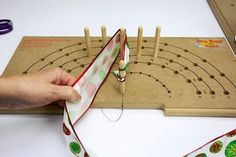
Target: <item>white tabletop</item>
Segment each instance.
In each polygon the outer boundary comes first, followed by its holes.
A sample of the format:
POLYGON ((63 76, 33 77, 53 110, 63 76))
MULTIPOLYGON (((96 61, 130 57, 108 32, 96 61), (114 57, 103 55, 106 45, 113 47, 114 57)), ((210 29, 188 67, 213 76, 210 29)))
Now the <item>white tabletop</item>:
MULTIPOLYGON (((108 34, 111 35, 120 27, 126 27, 129 36, 136 36, 137 32, 137 27, 141 24, 144 28, 144 36, 153 36, 157 25, 162 25, 161 36, 220 37, 224 36, 219 26, 206 1, 207 0, 147 0, 143 1, 133 0, 121 0, 117 1, 105 0, 96 1, 88 0, 15 0, 8 0, 6 1, 0 1, 0 19, 8 18, 12 20, 14 24, 14 29, 11 33, 0 36, 0 73, 2 73, 14 52, 22 37, 30 35, 35 36, 76 36, 83 35, 83 26, 89 26, 91 35, 100 35, 100 28, 102 24, 106 25, 108 30, 108 34)), ((78 129, 80 138, 92 152, 100 157, 134 157, 178 157, 186 154, 212 139, 235 128, 235 118, 184 117, 165 117, 162 111, 156 110, 124 110, 123 115, 119 122, 114 123, 110 121, 102 114, 101 110, 91 109, 81 122, 78 129)), ((0 115, 0 156, 5 157, 30 157, 55 156, 60 157, 71 156, 66 147, 62 131, 62 116, 30 115, 0 115)), ((110 117, 115 119, 119 114, 121 110, 105 110, 106 114, 110 117)))

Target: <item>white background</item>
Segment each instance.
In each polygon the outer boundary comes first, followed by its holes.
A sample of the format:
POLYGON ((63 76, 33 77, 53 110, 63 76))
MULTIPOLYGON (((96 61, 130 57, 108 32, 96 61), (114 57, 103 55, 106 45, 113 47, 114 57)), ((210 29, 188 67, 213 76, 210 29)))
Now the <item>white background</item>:
MULTIPOLYGON (((8 18, 12 20, 14 24, 14 29, 11 33, 0 36, 0 73, 3 72, 18 44, 23 36, 76 36, 83 35, 83 26, 89 26, 91 35, 100 35, 100 29, 101 25, 105 24, 108 30, 108 34, 111 35, 120 27, 126 27, 129 36, 137 36, 137 27, 141 24, 144 28, 144 36, 153 36, 157 25, 161 25, 162 29, 161 36, 220 37, 224 36, 215 18, 210 9, 206 0, 147 0, 143 1, 135 0, 121 0, 117 1, 107 0, 38 0, 0 0, 0 19, 8 18)), ((156 110, 125 110, 120 122, 112 123, 102 114, 101 110, 92 109, 83 119, 78 129, 79 135, 86 145, 93 152, 101 157, 178 157, 186 154, 212 139, 231 130, 236 128, 235 118, 183 117, 165 117, 162 111, 156 110)), ((44 157, 54 156, 61 157, 70 156, 67 150, 62 131, 62 116, 28 115, 0 115, 0 156, 3 157, 44 157)), ((106 114, 115 119, 119 114, 121 110, 105 110, 106 114)))

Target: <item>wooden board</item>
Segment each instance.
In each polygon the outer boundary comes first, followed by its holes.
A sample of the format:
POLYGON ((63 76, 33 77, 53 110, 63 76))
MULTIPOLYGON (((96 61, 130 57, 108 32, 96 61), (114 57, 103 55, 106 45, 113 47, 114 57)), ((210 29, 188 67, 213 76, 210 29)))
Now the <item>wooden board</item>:
MULTIPOLYGON (((126 83, 126 91, 122 99, 119 89, 119 84, 112 74, 109 75, 107 80, 101 88, 94 102, 93 107, 98 108, 121 108, 123 103, 124 108, 147 109, 162 109, 166 115, 199 116, 236 116, 236 60, 224 38, 188 38, 162 37, 160 40, 160 47, 157 58, 153 57, 154 37, 143 37, 142 56, 137 59, 137 41, 135 37, 129 37, 128 40, 131 51, 131 56, 126 83)), ((83 37, 24 37, 18 47, 15 53, 9 63, 4 73, 5 76, 30 73, 57 66, 61 67, 76 77, 90 64, 92 60, 100 50, 102 46, 102 40, 98 37, 92 37, 92 57, 88 59, 87 54, 85 41, 83 37)), ((57 114, 63 113, 61 109, 55 105, 34 109, 18 111, 18 113, 32 113, 57 114)), ((3 113, 17 113, 16 111, 0 111, 3 113)), ((116 63, 113 68, 118 68, 116 63)))
POLYGON ((236 55, 236 15, 236 0, 208 0, 208 2, 213 12, 221 27, 227 39, 235 53, 236 55))

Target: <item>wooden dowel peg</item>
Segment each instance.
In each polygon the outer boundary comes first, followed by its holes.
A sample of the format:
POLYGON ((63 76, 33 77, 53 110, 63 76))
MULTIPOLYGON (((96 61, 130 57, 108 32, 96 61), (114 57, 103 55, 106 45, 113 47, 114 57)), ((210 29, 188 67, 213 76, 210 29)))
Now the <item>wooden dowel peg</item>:
POLYGON ((156 58, 158 55, 159 47, 160 37, 161 27, 159 26, 157 27, 156 28, 155 38, 154 47, 154 57, 156 58))
POLYGON ((106 45, 107 41, 107 33, 105 25, 102 25, 101 29, 102 35, 103 47, 106 45))
POLYGON ((138 32, 137 45, 137 56, 140 57, 141 57, 141 53, 142 43, 143 29, 143 27, 141 26, 138 27, 138 32))
POLYGON ((89 28, 87 27, 85 27, 84 30, 85 39, 87 48, 88 57, 91 57, 91 44, 90 37, 89 28))
POLYGON ((125 64, 124 60, 120 60, 119 65, 119 70, 121 78, 122 79, 124 79, 124 81, 121 81, 120 84, 120 90, 121 94, 124 94, 125 90, 125 79, 126 77, 125 64))
MULTIPOLYGON (((120 52, 120 57, 122 56, 121 53, 123 52, 124 46, 123 48, 124 44, 125 34, 125 29, 124 28, 120 28, 120 50, 121 54, 120 52)), ((123 60, 123 58, 120 59, 123 60)))

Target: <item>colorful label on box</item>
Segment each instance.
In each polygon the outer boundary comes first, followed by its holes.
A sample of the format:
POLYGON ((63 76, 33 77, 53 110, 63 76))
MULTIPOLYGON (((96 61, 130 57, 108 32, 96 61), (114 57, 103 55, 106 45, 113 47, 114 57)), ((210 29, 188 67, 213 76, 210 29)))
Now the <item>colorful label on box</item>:
POLYGON ((222 47, 223 41, 222 39, 197 39, 195 43, 196 45, 197 46, 201 48, 217 48, 222 47))

